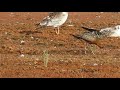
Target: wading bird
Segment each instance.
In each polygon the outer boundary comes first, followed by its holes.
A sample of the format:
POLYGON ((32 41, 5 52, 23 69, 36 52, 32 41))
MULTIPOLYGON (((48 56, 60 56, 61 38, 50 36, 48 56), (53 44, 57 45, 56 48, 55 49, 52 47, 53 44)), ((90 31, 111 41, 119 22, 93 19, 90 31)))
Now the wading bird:
MULTIPOLYGON (((87 30, 87 32, 85 32, 79 35, 71 35, 78 39, 82 39, 82 40, 86 41, 86 46, 88 46, 88 44, 94 44, 101 48, 102 48, 101 43, 100 45, 100 40, 107 37, 120 37, 120 25, 118 25, 116 26, 107 28, 99 29, 101 30, 92 29, 84 27, 81 27, 87 30)), ((94 54, 92 50, 90 51, 94 54)), ((86 47, 85 48, 86 50, 86 47)), ((86 51, 85 52, 86 54, 86 51)))
POLYGON ((42 20, 39 25, 42 26, 51 26, 55 28, 57 28, 56 33, 57 34, 59 34, 59 27, 65 23, 68 17, 68 12, 50 12, 49 15, 42 20))

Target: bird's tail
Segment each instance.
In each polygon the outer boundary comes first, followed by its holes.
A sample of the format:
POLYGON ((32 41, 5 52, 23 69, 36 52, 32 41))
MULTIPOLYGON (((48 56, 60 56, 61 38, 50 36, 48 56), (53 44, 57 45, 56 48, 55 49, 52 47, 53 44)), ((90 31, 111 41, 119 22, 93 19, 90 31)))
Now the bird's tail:
POLYGON ((40 29, 45 28, 44 24, 42 27, 40 24, 41 23, 36 23, 35 25, 36 29, 35 27, 36 30, 40 29))
POLYGON ((46 21, 42 21, 40 24, 40 26, 45 26, 49 23, 46 21))
POLYGON ((77 39, 82 39, 82 35, 77 35, 69 34, 72 36, 76 38, 77 39))
POLYGON ((49 16, 45 17, 40 23, 40 26, 47 26, 50 20, 50 17, 49 16))

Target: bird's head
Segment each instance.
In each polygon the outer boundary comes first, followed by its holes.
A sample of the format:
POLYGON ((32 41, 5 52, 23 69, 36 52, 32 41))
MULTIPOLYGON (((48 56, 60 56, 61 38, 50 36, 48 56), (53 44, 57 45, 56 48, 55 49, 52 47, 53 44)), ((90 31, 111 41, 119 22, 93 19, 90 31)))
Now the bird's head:
POLYGON ((114 29, 120 29, 120 25, 118 25, 114 27, 116 28, 114 29))

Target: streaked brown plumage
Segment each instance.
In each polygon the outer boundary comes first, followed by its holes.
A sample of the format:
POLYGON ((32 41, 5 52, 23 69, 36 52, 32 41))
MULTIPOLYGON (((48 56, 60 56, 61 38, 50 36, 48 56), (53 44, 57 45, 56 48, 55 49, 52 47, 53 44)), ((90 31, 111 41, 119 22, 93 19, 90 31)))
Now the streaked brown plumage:
POLYGON ((102 47, 99 41, 105 36, 103 35, 102 35, 98 32, 96 31, 92 31, 94 32, 85 32, 80 35, 71 35, 78 39, 81 39, 85 41, 90 44, 94 44, 100 47, 101 49, 102 47))
MULTIPOLYGON (((106 38, 106 34, 104 34, 100 32, 93 29, 90 29, 83 27, 81 27, 88 30, 88 31, 83 33, 79 35, 74 35, 70 34, 73 36, 78 39, 82 39, 82 40, 86 41, 86 45, 87 45, 87 43, 91 45, 92 44, 96 45, 101 48, 102 48, 102 46, 100 42, 100 40, 104 38, 105 36, 106 38)), ((91 51, 94 55, 94 52, 92 50, 91 51)), ((86 47, 85 45, 85 50, 86 48, 86 47)), ((86 53, 86 52, 85 51, 85 53, 86 53)))
POLYGON ((94 44, 100 47, 101 49, 102 47, 100 40, 107 37, 120 37, 120 25, 115 25, 117 26, 105 28, 98 30, 88 28, 84 27, 81 27, 86 30, 88 31, 86 32, 85 32, 80 35, 71 35, 78 39, 82 39, 83 40, 87 42, 85 43, 94 44))

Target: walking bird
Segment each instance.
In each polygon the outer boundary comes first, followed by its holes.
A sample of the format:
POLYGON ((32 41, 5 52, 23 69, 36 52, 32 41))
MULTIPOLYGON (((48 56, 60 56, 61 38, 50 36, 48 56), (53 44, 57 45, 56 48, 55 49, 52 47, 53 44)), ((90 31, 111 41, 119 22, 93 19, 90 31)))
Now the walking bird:
MULTIPOLYGON (((80 35, 71 35, 78 39, 82 39, 82 40, 86 41, 86 45, 87 43, 91 44, 94 44, 100 47, 101 49, 102 47, 100 43, 100 40, 107 37, 120 37, 120 25, 118 25, 116 26, 107 28, 99 29, 101 30, 92 29, 84 27, 81 28, 83 28, 88 31, 83 33, 80 35)), ((94 54, 92 50, 91 50, 93 54, 94 54)), ((86 47, 85 48, 86 50, 86 47)))

